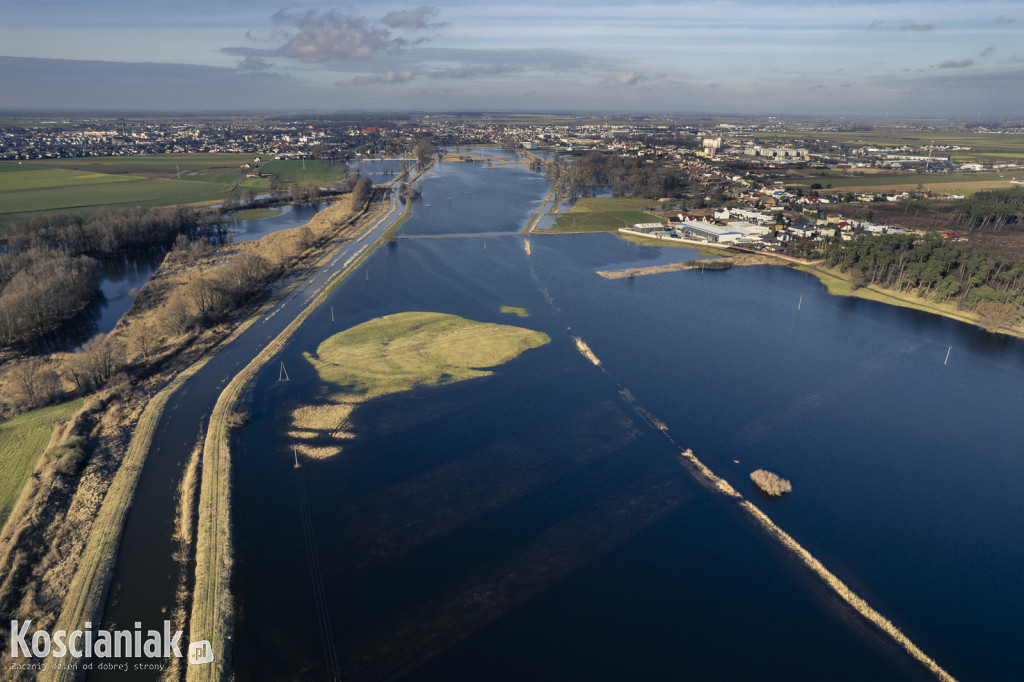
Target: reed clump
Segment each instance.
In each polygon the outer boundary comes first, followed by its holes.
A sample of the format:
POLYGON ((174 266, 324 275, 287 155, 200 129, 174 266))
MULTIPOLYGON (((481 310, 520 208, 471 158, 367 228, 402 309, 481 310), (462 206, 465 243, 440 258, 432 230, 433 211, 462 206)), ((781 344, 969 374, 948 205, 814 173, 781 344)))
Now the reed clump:
POLYGON ((750 478, 758 488, 768 495, 777 497, 792 492, 792 485, 790 481, 781 477, 774 473, 763 469, 758 469, 750 474, 750 478))

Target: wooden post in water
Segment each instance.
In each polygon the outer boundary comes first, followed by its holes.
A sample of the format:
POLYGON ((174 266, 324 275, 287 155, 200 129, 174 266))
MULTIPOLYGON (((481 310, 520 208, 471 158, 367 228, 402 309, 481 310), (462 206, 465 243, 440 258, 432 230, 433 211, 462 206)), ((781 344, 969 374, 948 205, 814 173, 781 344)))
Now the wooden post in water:
POLYGON ((333 306, 330 307, 331 313, 331 321, 333 325, 335 321, 333 306))
POLYGON ((951 351, 952 346, 950 346, 947 351, 947 355, 944 361, 944 366, 948 365, 948 361, 951 351))
POLYGON ((296 469, 300 468, 300 465, 297 458, 297 451, 295 447, 293 445, 294 466, 296 469))
POLYGON ((802 295, 801 295, 798 302, 798 313, 801 309, 802 305, 802 295))

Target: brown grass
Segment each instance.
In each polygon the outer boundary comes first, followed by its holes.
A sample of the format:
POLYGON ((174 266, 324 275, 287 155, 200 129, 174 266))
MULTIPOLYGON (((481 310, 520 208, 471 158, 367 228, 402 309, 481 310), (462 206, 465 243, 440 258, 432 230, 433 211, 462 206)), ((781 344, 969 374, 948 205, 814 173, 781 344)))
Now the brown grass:
POLYGON ((779 476, 773 472, 762 469, 758 469, 750 474, 750 478, 759 489, 771 496, 780 496, 788 493, 792 491, 792 485, 790 481, 779 476))

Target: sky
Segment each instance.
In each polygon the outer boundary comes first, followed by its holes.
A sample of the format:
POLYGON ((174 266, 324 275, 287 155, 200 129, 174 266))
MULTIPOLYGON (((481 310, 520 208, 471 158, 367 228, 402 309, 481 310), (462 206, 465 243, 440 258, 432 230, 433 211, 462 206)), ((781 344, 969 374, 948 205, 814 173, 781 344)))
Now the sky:
POLYGON ((427 5, 386 1, 357 4, 271 0, 131 0, 0 0, 0 110, 113 111, 546 111, 885 117, 1024 118, 1024 0, 964 1, 874 0, 761 2, 756 0, 649 2, 631 5, 619 0, 493 4, 455 0, 427 5))

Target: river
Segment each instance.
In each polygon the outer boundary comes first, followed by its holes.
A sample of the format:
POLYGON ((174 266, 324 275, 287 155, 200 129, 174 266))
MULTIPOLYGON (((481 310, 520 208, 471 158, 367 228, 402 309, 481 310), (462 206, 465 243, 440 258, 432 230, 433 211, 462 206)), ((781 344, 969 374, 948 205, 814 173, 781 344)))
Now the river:
MULTIPOLYGON (((233 658, 237 679, 463 680, 584 679, 930 680, 928 672, 852 611, 729 499, 701 484, 680 463, 678 446, 688 447, 959 680, 999 680, 1019 677, 1016 652, 1022 637, 1024 504, 1017 486, 1024 477, 1017 414, 1024 363, 1021 344, 948 319, 829 294, 814 277, 785 268, 762 266, 606 280, 595 271, 686 260, 694 253, 679 248, 642 246, 607 235, 530 235, 516 235, 547 193, 543 178, 521 166, 448 163, 429 173, 400 240, 379 249, 306 322, 250 386, 250 423, 233 436, 234 591, 238 602, 233 658), (354 438, 333 459, 295 463, 287 434, 289 409, 310 402, 323 388, 303 355, 333 333, 376 317, 408 310, 434 311, 543 330, 553 341, 473 381, 411 391, 364 403, 353 415, 354 438), (748 473, 763 466, 793 481, 792 495, 769 500, 752 489, 748 473), (666 426, 668 436, 621 398, 625 390, 666 426), (597 368, 576 351, 572 336, 584 338, 603 365, 597 368), (499 313, 501 305, 526 308, 526 318, 499 313), (291 381, 280 381, 279 360, 287 366, 291 381)), ((164 469, 146 466, 136 500, 169 491, 219 389, 278 328, 288 312, 249 332, 182 388, 160 428, 164 469)), ((167 503, 131 515, 108 620, 157 622, 169 598, 153 589, 173 571, 160 557, 169 543, 139 544, 169 523, 167 503)))
POLYGON ((1024 633, 1019 567, 1024 564, 1024 506, 1017 485, 1024 475, 1017 415, 1024 358, 1020 344, 950 320, 864 301, 833 297, 811 276, 780 267, 747 267, 718 272, 687 271, 612 281, 596 276, 595 271, 689 259, 686 249, 638 246, 609 235, 533 235, 528 256, 522 235, 494 236, 521 228, 547 191, 543 179, 523 168, 444 163, 428 177, 400 242, 374 254, 329 300, 337 320, 315 314, 281 352, 293 380, 279 383, 277 364, 264 370, 252 387, 252 421, 235 439, 236 592, 239 602, 234 661, 238 677, 252 679, 454 679, 932 679, 923 669, 853 612, 724 497, 701 486, 679 465, 677 448, 619 397, 624 388, 663 423, 674 441, 696 453, 959 680, 1011 679, 1018 675, 1015 651, 1024 633), (434 311, 544 330, 553 342, 497 369, 493 377, 376 399, 356 410, 352 439, 335 459, 305 462, 297 475, 287 435, 287 413, 323 390, 303 356, 336 330, 406 309, 434 311), (752 489, 748 473, 763 466, 792 479, 795 491, 783 499, 767 499, 752 489), (570 335, 583 337, 603 363, 597 369, 575 350, 570 335), (526 307, 527 319, 500 314, 502 305, 526 307))

